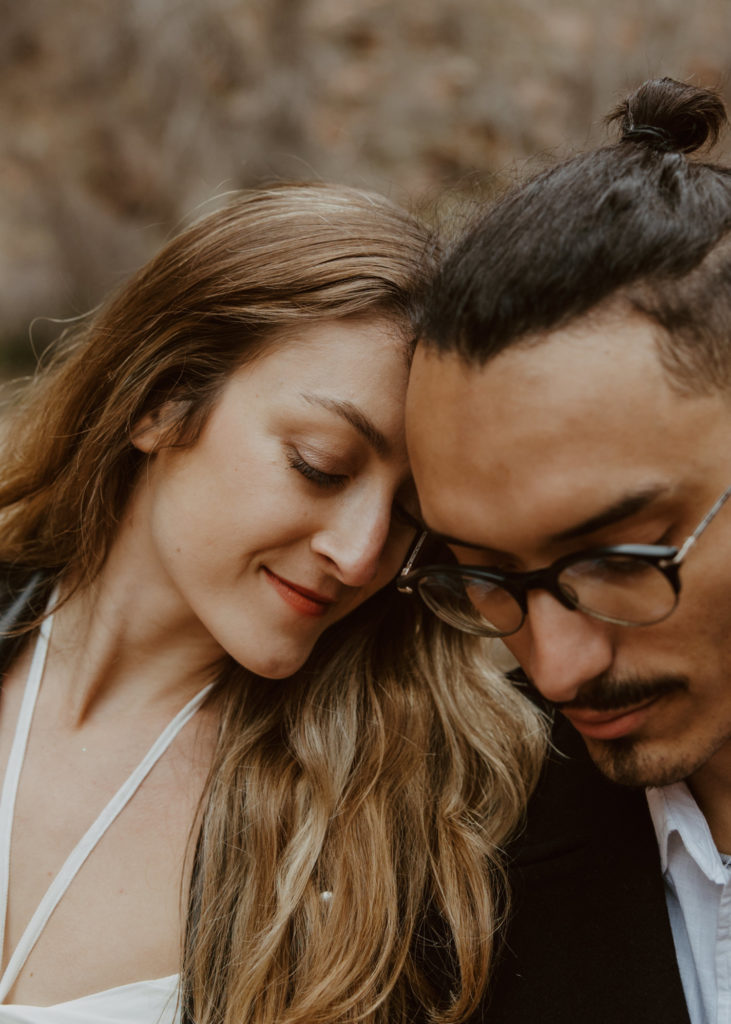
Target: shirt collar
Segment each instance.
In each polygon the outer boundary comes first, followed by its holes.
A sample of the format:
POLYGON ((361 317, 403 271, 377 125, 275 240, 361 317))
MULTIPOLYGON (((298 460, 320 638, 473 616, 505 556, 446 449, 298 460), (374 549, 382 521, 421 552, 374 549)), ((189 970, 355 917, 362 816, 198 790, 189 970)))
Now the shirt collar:
POLYGON ((670 838, 675 833, 688 854, 710 881, 723 885, 727 880, 727 874, 713 839, 707 822, 685 782, 681 782, 663 787, 651 787, 646 790, 648 804, 658 844, 663 874, 667 873, 672 857, 670 838))

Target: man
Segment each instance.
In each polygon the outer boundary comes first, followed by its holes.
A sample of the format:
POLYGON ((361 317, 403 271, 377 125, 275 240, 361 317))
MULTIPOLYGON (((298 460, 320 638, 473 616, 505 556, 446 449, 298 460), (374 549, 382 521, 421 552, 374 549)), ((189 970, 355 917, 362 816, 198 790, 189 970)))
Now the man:
POLYGON ((410 452, 426 527, 449 547, 443 564, 427 566, 413 559, 400 580, 455 626, 503 639, 526 677, 557 718, 555 738, 563 753, 553 755, 529 809, 527 830, 513 853, 514 911, 494 983, 478 1019, 495 1023, 718 1024, 731 1020, 731 505, 731 313, 731 171, 681 156, 717 134, 725 115, 715 94, 667 80, 647 83, 621 107, 623 135, 619 144, 573 159, 513 192, 471 229, 445 262, 413 366, 407 413, 410 452))

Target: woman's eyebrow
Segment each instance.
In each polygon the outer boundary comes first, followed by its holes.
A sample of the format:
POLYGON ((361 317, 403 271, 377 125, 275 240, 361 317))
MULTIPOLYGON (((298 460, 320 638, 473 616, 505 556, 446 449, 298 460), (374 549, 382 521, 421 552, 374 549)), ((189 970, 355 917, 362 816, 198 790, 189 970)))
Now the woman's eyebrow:
POLYGON ((338 400, 327 396, 310 393, 302 393, 302 396, 308 403, 318 405, 338 415, 348 422, 367 442, 379 456, 385 457, 391 454, 391 446, 388 440, 367 415, 353 403, 346 400, 338 400))

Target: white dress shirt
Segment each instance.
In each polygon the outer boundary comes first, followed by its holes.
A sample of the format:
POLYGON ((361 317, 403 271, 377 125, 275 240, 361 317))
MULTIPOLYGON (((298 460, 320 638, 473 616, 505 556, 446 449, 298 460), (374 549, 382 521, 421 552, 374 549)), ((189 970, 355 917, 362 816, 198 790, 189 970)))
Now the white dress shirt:
POLYGON ((715 846, 708 824, 684 782, 664 787, 647 789, 647 799, 658 843, 665 886, 666 899, 682 983, 692 1024, 731 1024, 731 871, 726 862, 731 863, 731 858, 722 856, 715 846))

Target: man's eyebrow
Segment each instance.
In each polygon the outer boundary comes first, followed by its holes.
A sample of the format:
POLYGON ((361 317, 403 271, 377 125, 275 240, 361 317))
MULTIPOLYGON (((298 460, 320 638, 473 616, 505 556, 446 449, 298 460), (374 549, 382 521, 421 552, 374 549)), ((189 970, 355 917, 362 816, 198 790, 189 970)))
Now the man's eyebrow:
POLYGON ((303 393, 302 397, 310 404, 318 405, 338 415, 344 419, 363 437, 379 456, 384 457, 391 453, 391 445, 383 433, 377 428, 366 414, 353 403, 346 400, 338 400, 326 396, 310 393, 303 393))
MULTIPOLYGON (((625 495, 603 510, 578 524, 552 535, 548 539, 548 543, 560 543, 585 536, 630 517, 643 509, 668 492, 669 488, 665 485, 649 486, 625 495)), ((451 545, 499 554, 496 549, 431 530, 425 524, 425 527, 434 538, 451 545)))
POLYGON ((573 526, 552 535, 549 539, 551 543, 559 543, 579 538, 593 533, 630 517, 641 511, 660 497, 667 493, 668 487, 664 485, 651 486, 626 494, 598 513, 573 526))

